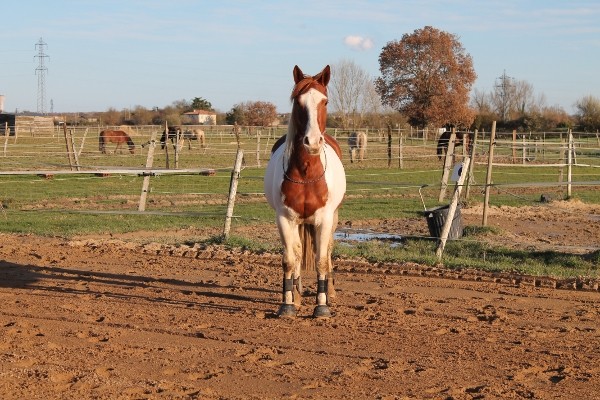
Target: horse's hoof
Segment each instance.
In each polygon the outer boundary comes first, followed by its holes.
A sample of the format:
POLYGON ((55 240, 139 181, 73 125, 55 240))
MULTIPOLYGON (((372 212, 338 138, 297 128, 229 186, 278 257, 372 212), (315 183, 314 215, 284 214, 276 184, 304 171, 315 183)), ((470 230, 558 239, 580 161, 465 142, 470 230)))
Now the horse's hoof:
POLYGON ((294 304, 281 304, 281 305, 277 313, 277 316, 281 318, 291 318, 296 317, 296 308, 294 304))
POLYGON ((326 305, 317 305, 314 310, 313 315, 314 318, 327 318, 331 317, 331 313, 329 307, 326 305))

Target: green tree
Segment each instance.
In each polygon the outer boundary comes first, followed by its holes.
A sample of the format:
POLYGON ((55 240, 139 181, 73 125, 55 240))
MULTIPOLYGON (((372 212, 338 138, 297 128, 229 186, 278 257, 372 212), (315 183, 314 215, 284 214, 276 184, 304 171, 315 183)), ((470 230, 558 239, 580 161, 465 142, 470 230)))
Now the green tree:
POLYGON ((226 123, 232 125, 236 123, 239 125, 246 125, 246 119, 245 117, 247 106, 245 103, 239 103, 234 105, 230 111, 226 113, 226 123))
POLYGON ((426 25, 423 29, 417 29, 411 34, 404 34, 401 40, 389 42, 383 49, 379 57, 381 77, 376 79, 376 88, 383 103, 402 113, 407 117, 410 124, 420 127, 431 125, 440 127, 446 124, 469 127, 474 119, 474 112, 468 107, 470 90, 476 78, 471 56, 465 52, 457 36, 426 25))
POLYGON ((191 109, 195 110, 199 110, 214 111, 214 110, 211 103, 207 100, 201 97, 195 97, 191 102, 191 109))

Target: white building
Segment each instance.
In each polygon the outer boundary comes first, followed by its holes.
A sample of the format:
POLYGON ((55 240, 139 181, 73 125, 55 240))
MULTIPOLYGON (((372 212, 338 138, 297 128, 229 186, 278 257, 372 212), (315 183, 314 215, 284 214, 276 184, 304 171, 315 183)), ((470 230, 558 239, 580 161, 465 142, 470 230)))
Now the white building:
POLYGON ((216 113, 211 111, 201 110, 194 110, 189 112, 182 114, 181 119, 183 124, 198 125, 216 125, 216 113))

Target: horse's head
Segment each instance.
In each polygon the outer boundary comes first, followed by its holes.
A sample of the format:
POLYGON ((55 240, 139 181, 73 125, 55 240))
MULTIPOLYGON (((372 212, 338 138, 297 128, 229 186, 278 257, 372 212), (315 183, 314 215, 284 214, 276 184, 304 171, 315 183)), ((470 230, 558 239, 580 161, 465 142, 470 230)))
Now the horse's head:
POLYGON ((288 135, 291 135, 287 143, 291 146, 297 144, 302 144, 309 154, 315 155, 320 153, 325 142, 323 135, 326 129, 327 109, 327 85, 330 79, 330 68, 328 64, 319 74, 313 76, 305 75, 298 66, 294 67, 293 73, 295 84, 291 97, 293 104, 289 130, 288 135))

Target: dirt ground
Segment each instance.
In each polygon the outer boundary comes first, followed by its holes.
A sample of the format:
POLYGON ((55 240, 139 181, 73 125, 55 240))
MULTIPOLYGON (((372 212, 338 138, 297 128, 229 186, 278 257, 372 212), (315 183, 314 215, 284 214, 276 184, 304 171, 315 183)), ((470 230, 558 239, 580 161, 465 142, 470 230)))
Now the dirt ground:
MULTIPOLYGON (((410 264, 370 264, 360 260, 337 260, 336 281, 338 292, 331 319, 311 319, 316 287, 313 277, 304 278, 305 302, 296 319, 279 319, 274 316, 280 300, 280 255, 239 252, 208 246, 164 246, 148 240, 154 234, 140 233, 121 236, 67 239, 0 234, 0 398, 7 399, 282 399, 597 399, 600 395, 600 294, 597 282, 589 281, 583 285, 551 279, 465 271, 452 271, 410 264)), ((488 222, 502 231, 492 239, 513 246, 536 249, 561 247, 578 253, 600 248, 600 207, 573 202, 561 202, 529 209, 491 209, 488 222)), ((400 234, 418 234, 427 231, 423 220, 353 221, 354 227, 386 228, 400 234)), ((264 239, 276 236, 274 226, 251 227, 242 232, 264 239)), ((476 207, 462 210, 466 223, 478 224, 482 213, 476 207)), ((172 235, 211 235, 215 232, 168 232, 172 235)))

